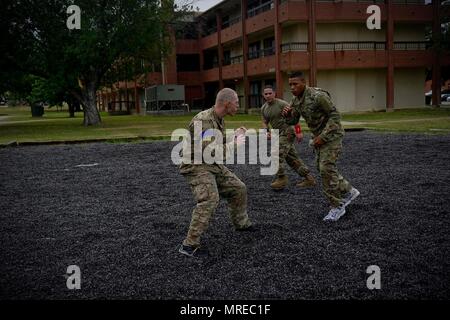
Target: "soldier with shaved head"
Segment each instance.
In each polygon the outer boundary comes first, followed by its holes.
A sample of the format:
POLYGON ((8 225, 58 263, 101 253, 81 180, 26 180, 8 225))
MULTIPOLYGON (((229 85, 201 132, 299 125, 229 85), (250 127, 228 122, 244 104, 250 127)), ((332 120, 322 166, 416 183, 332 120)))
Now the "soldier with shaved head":
MULTIPOLYGON (((247 192, 245 184, 223 164, 224 160, 219 163, 208 163, 202 158, 200 163, 189 161, 180 165, 180 172, 186 179, 190 186, 197 204, 193 211, 191 221, 187 235, 179 248, 180 253, 193 257, 205 254, 205 250, 200 250, 200 237, 208 227, 210 219, 219 203, 220 197, 227 200, 232 223, 236 231, 252 231, 253 227, 247 213, 247 192)), ((239 101, 236 92, 229 88, 224 88, 218 92, 214 106, 197 114, 190 122, 189 129, 191 136, 192 150, 195 146, 195 142, 199 141, 202 151, 212 143, 220 143, 225 157, 230 147, 245 144, 245 131, 241 128, 237 130, 233 141, 226 143, 224 117, 228 115, 232 116, 236 114, 239 106, 239 101), (223 141, 217 141, 210 139, 209 134, 211 128, 222 133, 223 141), (195 124, 201 124, 201 136, 195 137, 195 124)))

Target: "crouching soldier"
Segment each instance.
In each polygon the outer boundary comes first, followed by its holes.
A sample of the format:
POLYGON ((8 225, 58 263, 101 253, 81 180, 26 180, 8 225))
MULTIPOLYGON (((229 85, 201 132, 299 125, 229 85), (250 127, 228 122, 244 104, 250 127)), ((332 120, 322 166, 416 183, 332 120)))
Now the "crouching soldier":
POLYGON ((349 183, 339 172, 337 168, 336 163, 342 151, 342 141, 344 133, 341 123, 340 115, 332 102, 329 93, 321 89, 306 86, 306 82, 303 73, 299 72, 295 72, 289 76, 289 84, 291 91, 294 96, 290 106, 285 107, 282 114, 288 119, 288 123, 294 124, 299 121, 300 115, 304 118, 313 136, 312 144, 316 152, 316 159, 317 167, 322 179, 323 191, 329 202, 331 207, 329 212, 324 219, 326 221, 337 221, 341 216, 345 214, 345 207, 361 193, 349 183))
MULTIPOLYGON (((221 197, 227 199, 231 220, 236 231, 250 231, 254 230, 247 213, 247 192, 245 184, 222 163, 208 164, 202 158, 200 163, 189 161, 180 165, 180 172, 186 179, 190 186, 197 204, 193 211, 189 229, 186 237, 179 248, 179 252, 188 256, 197 256, 207 254, 206 250, 200 250, 200 237, 208 227, 211 216, 215 211, 221 197)), ((224 88, 218 92, 215 104, 212 108, 199 113, 191 120, 189 128, 193 150, 196 139, 201 141, 201 152, 212 143, 218 144, 223 149, 224 159, 228 148, 245 144, 245 130, 237 130, 234 140, 226 144, 224 116, 233 115, 237 112, 239 105, 238 97, 235 91, 229 88, 224 88), (209 129, 217 130, 222 133, 223 141, 213 141, 206 138, 209 129), (196 137, 194 128, 196 122, 201 124, 202 128, 201 137, 196 137)))

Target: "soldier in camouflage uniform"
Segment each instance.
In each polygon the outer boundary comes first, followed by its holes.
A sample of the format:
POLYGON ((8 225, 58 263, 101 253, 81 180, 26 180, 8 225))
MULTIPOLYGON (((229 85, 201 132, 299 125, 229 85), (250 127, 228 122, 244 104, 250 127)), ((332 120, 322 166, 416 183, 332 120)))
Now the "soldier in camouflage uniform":
MULTIPOLYGON (((294 144, 294 140, 296 136, 293 126, 287 124, 285 119, 281 113, 284 107, 288 105, 288 103, 281 99, 275 98, 275 94, 271 86, 266 86, 264 89, 263 96, 266 102, 261 108, 262 121, 262 125, 267 131, 267 136, 270 140, 270 132, 268 127, 269 123, 271 127, 279 130, 279 168, 277 174, 277 178, 272 182, 271 187, 278 190, 284 188, 288 183, 288 177, 285 172, 285 166, 286 162, 295 172, 306 179, 297 183, 297 186, 302 187, 313 187, 316 183, 314 177, 310 174, 310 170, 306 165, 299 157, 294 144)), ((297 137, 297 142, 301 142, 303 135, 300 133, 297 137)))
POLYGON ((341 216, 345 214, 345 207, 359 195, 359 191, 350 184, 338 171, 336 163, 342 149, 342 140, 344 135, 344 131, 341 122, 341 118, 332 101, 329 93, 319 88, 314 88, 306 86, 304 75, 300 72, 295 72, 289 76, 289 85, 294 96, 290 106, 284 108, 283 115, 290 119, 288 123, 293 124, 299 121, 300 115, 304 118, 313 136, 311 144, 315 149, 317 166, 322 179, 323 190, 331 205, 331 209, 328 214, 324 219, 326 221, 337 221, 341 216))
MULTIPOLYGON (((180 172, 187 180, 190 186, 197 204, 193 211, 191 221, 187 235, 179 249, 180 253, 190 256, 196 256, 206 253, 200 249, 200 237, 207 228, 211 217, 219 203, 219 197, 227 199, 232 223, 237 231, 252 231, 253 227, 247 214, 247 192, 245 184, 234 174, 222 164, 215 163, 209 164, 202 159, 200 164, 190 163, 181 163, 180 172)), ((218 143, 223 149, 224 159, 229 148, 245 143, 245 131, 240 128, 239 133, 232 142, 226 143, 224 116, 233 115, 237 112, 239 101, 236 92, 228 88, 224 88, 217 94, 215 106, 198 114, 190 121, 189 130, 191 135, 192 149, 196 140, 200 140, 202 152, 210 143, 218 143), (215 129, 222 133, 223 141, 213 141, 206 137, 208 129, 215 129), (194 126, 196 122, 200 122, 202 127, 201 137, 195 137, 194 126)))

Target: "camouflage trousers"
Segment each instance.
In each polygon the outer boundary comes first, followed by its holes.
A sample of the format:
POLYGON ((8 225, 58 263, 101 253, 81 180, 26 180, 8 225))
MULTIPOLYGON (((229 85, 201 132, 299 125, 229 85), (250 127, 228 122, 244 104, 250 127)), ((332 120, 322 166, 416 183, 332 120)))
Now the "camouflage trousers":
POLYGON ((210 219, 219 203, 220 197, 225 198, 228 203, 229 211, 232 223, 236 229, 245 228, 251 225, 247 212, 247 192, 245 184, 234 174, 224 166, 216 166, 217 170, 198 170, 184 175, 190 186, 197 204, 192 213, 192 217, 187 236, 183 242, 184 245, 196 246, 200 246, 200 237, 205 232, 208 227, 210 219))
POLYGON ((306 164, 300 159, 296 149, 292 138, 285 135, 280 135, 279 140, 279 168, 277 172, 278 177, 286 175, 285 170, 286 164, 288 165, 296 172, 301 176, 304 177, 310 173, 310 171, 306 164))
POLYGON ((315 149, 316 153, 316 160, 317 168, 320 173, 322 180, 322 186, 324 192, 332 207, 336 207, 341 203, 344 197, 351 189, 351 185, 339 172, 337 168, 336 163, 342 151, 342 138, 337 140, 326 143, 320 147, 315 149))

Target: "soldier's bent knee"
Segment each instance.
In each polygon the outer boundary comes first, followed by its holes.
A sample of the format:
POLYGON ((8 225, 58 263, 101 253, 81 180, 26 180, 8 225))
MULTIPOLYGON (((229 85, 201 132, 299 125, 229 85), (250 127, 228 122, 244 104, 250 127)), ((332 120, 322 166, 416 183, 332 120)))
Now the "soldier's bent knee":
POLYGON ((216 193, 209 193, 208 196, 201 201, 198 202, 197 205, 207 206, 212 208, 216 208, 218 206, 220 198, 218 194, 216 193))

